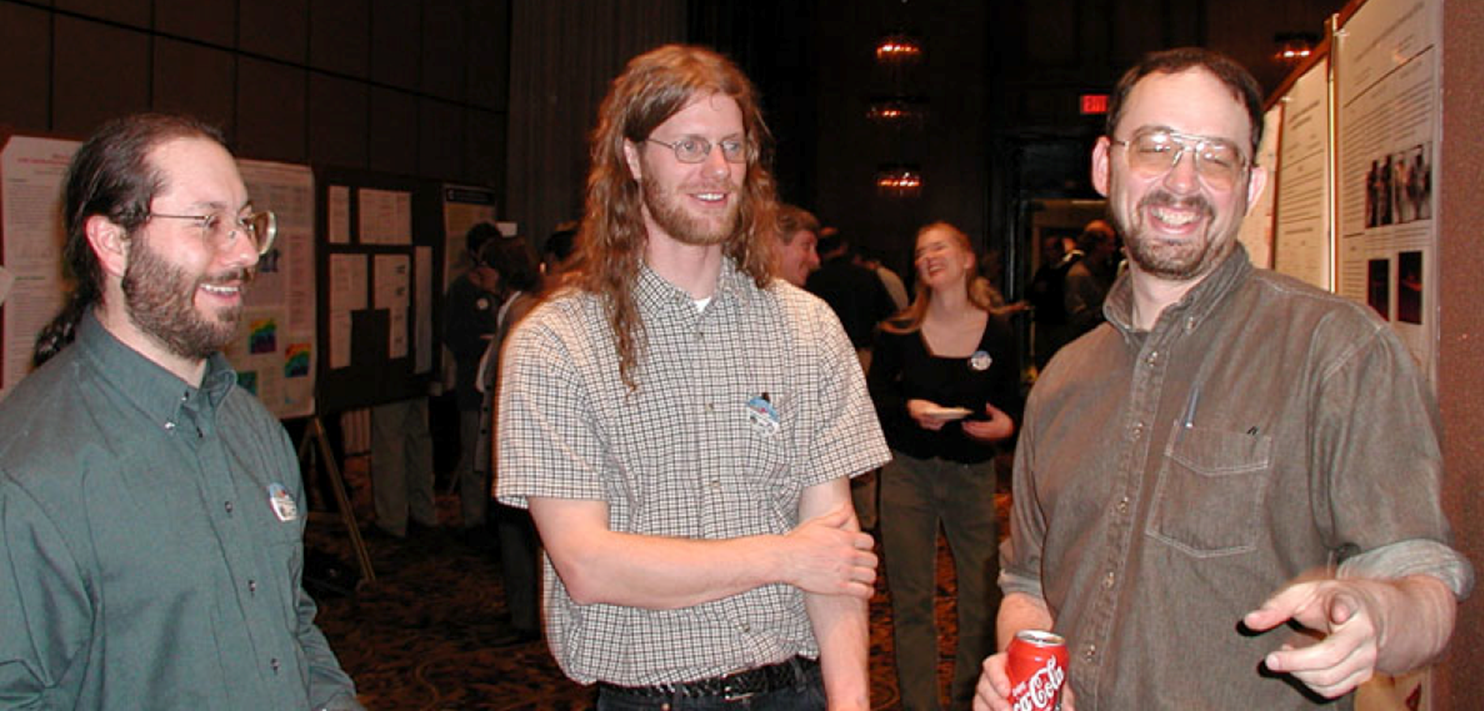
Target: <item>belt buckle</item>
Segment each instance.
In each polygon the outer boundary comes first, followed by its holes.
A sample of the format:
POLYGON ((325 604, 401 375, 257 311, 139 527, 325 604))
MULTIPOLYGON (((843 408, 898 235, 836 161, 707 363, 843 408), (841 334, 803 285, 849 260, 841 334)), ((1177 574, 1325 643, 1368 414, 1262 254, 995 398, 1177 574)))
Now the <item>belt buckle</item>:
POLYGON ((757 684, 738 684, 739 681, 745 681, 744 677, 753 670, 750 670, 726 676, 721 678, 721 697, 724 702, 735 702, 750 699, 758 694, 757 689, 744 690, 757 684))

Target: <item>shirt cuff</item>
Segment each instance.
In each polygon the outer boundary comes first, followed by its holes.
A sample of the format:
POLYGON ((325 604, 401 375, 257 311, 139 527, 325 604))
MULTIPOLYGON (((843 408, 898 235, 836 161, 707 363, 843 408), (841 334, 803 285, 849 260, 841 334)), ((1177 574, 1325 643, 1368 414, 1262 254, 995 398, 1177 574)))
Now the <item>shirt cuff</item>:
POLYGON ((1466 599, 1472 591, 1475 581, 1474 571, 1468 560, 1447 545, 1431 539, 1411 539, 1388 544, 1346 559, 1338 567, 1337 575, 1341 578, 1369 578, 1396 579, 1413 575, 1427 575, 1442 581, 1460 601, 1466 599))
POLYGON ((1027 595, 1037 599, 1044 599, 1039 578, 1021 575, 1002 568, 997 579, 998 584, 1004 594, 1018 593, 1027 595))

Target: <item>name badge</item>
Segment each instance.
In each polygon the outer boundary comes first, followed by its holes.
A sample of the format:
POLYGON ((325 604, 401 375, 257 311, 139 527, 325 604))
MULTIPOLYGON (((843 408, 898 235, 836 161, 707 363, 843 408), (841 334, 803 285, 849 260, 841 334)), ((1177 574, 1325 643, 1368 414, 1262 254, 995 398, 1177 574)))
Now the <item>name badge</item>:
POLYGON ((268 485, 269 503, 276 517, 282 522, 296 521, 299 517, 296 503, 286 488, 280 483, 274 483, 268 485))
POLYGON ((780 428, 780 420, 775 408, 765 393, 759 396, 751 398, 748 402, 746 408, 749 421, 753 427, 759 430, 762 434, 770 436, 777 433, 780 428))

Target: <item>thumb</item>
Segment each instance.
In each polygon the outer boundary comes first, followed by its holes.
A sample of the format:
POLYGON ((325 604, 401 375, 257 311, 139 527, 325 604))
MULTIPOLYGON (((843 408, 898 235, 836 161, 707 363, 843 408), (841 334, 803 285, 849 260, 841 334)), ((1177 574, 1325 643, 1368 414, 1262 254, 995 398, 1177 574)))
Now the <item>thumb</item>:
POLYGON ((1343 625, 1353 617, 1358 607, 1358 603, 1351 595, 1344 593, 1336 593, 1329 602, 1328 616, 1331 623, 1335 626, 1343 625))

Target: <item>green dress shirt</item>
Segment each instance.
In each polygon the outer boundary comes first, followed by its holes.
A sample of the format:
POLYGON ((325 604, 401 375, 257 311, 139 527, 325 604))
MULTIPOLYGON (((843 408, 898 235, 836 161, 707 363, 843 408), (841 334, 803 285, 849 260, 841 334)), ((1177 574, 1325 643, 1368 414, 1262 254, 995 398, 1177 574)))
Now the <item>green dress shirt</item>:
POLYGON ((210 358, 200 389, 192 387, 114 338, 90 313, 79 323, 77 341, 20 383, 0 406, 0 707, 34 709, 359 709, 353 686, 313 621, 317 607, 302 589, 303 492, 294 452, 284 430, 250 393, 236 387, 236 375, 220 353, 210 358))

